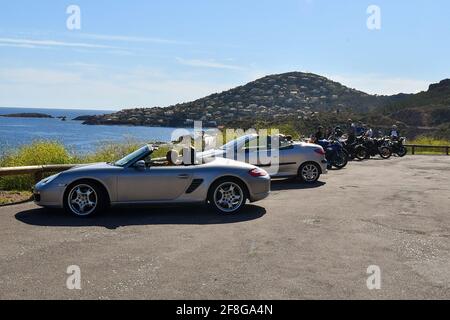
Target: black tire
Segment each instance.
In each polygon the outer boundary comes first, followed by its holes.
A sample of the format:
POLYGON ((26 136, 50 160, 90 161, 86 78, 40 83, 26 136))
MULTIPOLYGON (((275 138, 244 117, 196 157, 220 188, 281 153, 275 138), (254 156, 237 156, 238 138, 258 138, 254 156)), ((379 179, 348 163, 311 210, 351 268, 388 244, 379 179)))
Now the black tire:
POLYGON ((379 151, 379 155, 384 159, 389 159, 392 155, 391 149, 387 147, 380 147, 379 151))
POLYGON ((97 182, 89 180, 79 180, 68 186, 64 194, 63 204, 66 212, 74 216, 84 218, 91 217, 105 210, 109 204, 109 199, 103 187, 97 182), (88 191, 93 191, 93 192, 88 195, 88 191), (95 206, 88 203, 92 203, 95 202, 95 206))
POLYGON ((247 189, 244 183, 238 179, 232 178, 224 178, 214 182, 210 187, 208 194, 208 202, 211 207, 218 213, 224 215, 229 215, 236 214, 241 211, 246 204, 247 199, 249 198, 247 189), (238 200, 232 200, 232 196, 239 196, 242 198, 238 200), (231 208, 226 208, 226 204, 230 205, 228 204, 235 205, 231 208), (231 185, 233 186, 233 191, 226 188, 231 185), (223 189, 226 193, 226 195, 222 192, 218 189, 223 189), (223 199, 223 204, 218 203, 223 199))
POLYGON ((305 183, 310 184, 315 183, 319 179, 321 174, 321 170, 320 166, 316 163, 312 162, 309 162, 302 164, 298 170, 297 178, 301 181, 305 183))
POLYGON ((408 151, 406 147, 402 146, 402 148, 401 146, 397 152, 397 154, 399 157, 403 157, 407 155, 408 151))
POLYGON ((368 152, 366 148, 362 146, 360 146, 355 149, 355 157, 359 160, 361 161, 366 159, 368 155, 368 152))
POLYGON ((343 169, 347 165, 348 161, 348 157, 346 153, 345 152, 341 152, 340 157, 339 155, 340 159, 341 157, 340 162, 333 162, 333 166, 339 170, 343 169))

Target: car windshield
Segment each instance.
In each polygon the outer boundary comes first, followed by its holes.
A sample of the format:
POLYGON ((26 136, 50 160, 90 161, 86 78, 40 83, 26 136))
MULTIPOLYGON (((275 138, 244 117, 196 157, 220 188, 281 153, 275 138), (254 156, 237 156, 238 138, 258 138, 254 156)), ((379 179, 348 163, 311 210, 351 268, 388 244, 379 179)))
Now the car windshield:
POLYGON ((257 135, 245 135, 247 136, 243 136, 229 142, 221 147, 222 150, 226 150, 229 149, 234 148, 240 144, 243 144, 249 141, 257 138, 257 135))
POLYGON ((151 148, 147 145, 135 151, 114 163, 115 166, 125 167, 126 166, 135 163, 136 161, 144 159, 152 153, 152 148, 151 148))

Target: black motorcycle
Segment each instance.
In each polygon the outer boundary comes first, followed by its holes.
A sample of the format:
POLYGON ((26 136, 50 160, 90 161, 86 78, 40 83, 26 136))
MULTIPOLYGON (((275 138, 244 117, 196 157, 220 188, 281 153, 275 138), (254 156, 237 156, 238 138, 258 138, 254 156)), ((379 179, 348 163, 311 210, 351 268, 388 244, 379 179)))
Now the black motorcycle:
POLYGON ((347 165, 348 161, 348 156, 342 144, 337 140, 320 140, 316 143, 322 146, 326 153, 326 158, 328 162, 328 169, 331 169, 333 166, 338 169, 342 169, 347 165))
POLYGON ((363 141, 363 137, 359 136, 361 137, 357 137, 352 140, 349 139, 342 141, 341 142, 344 148, 347 153, 348 157, 350 160, 354 160, 355 158, 359 160, 356 155, 357 147, 362 145, 363 141))
POLYGON ((407 153, 408 151, 406 147, 404 145, 405 140, 406 142, 406 138, 402 137, 398 139, 390 139, 387 141, 387 145, 391 150, 392 153, 395 154, 400 157, 404 157, 407 153))
POLYGON ((391 157, 392 153, 390 148, 386 146, 386 141, 384 138, 378 139, 369 138, 365 137, 360 145, 356 146, 356 157, 360 160, 368 159, 377 155, 380 155, 383 159, 387 159, 391 157))

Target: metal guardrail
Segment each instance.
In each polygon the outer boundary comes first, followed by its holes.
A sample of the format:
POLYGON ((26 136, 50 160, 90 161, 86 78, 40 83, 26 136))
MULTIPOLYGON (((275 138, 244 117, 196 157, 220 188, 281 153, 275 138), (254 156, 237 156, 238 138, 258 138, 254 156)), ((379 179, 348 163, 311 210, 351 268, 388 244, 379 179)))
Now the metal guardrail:
MULTIPOLYGON (((34 176, 35 182, 39 182, 43 177, 44 173, 55 173, 67 170, 81 164, 63 164, 61 165, 43 165, 35 166, 13 167, 6 167, 0 168, 0 177, 5 176, 9 176, 30 174, 34 176)), ((423 149, 439 149, 443 151, 443 154, 450 155, 450 146, 443 146, 421 145, 415 145, 405 144, 405 147, 411 149, 411 154, 415 155, 418 148, 423 149)), ((162 160, 166 158, 160 158, 162 160)))
POLYGON ((406 147, 411 149, 411 154, 414 155, 415 155, 417 150, 415 149, 439 149, 443 151, 443 154, 449 155, 450 147, 450 146, 442 146, 424 145, 411 145, 405 144, 405 148, 406 147))
POLYGON ((64 164, 62 165, 43 165, 35 166, 13 167, 8 167, 0 168, 0 176, 6 176, 21 175, 30 174, 34 176, 35 182, 39 182, 43 177, 44 173, 55 173, 67 170, 74 167, 79 164, 64 164))
MULTIPOLYGON (((84 166, 89 164, 60 164, 56 165, 43 165, 33 166, 11 167, 0 167, 0 177, 5 176, 25 175, 29 174, 34 176, 34 180, 36 183, 42 180, 45 173, 56 173, 64 171, 72 168, 76 166, 84 166)), ((161 161, 166 159, 165 157, 163 158, 156 158, 152 161, 161 161)))

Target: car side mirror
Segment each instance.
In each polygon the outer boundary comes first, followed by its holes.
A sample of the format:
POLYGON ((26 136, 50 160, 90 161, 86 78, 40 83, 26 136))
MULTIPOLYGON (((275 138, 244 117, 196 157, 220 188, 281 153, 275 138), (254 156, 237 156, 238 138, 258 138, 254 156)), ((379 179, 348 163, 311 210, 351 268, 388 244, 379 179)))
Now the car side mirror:
POLYGON ((146 169, 146 164, 144 160, 140 160, 138 161, 134 164, 134 168, 141 171, 146 169))

